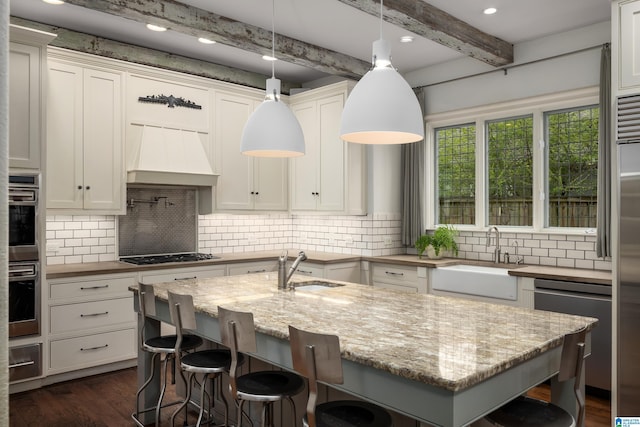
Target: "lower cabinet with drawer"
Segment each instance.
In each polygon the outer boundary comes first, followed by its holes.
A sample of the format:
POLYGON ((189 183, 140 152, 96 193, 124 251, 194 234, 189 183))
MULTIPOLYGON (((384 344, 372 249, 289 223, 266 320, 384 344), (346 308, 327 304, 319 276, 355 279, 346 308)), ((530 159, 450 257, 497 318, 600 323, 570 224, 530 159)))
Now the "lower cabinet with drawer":
POLYGON ((426 268, 422 267, 408 266, 379 263, 374 263, 371 263, 371 278, 370 282, 373 286, 383 288, 409 292, 418 293, 427 293, 427 279, 426 268))
POLYGON ((114 274, 49 280, 48 286, 48 359, 46 364, 47 376, 83 369, 96 367, 137 358, 137 349, 136 314, 133 307, 133 294, 128 288, 136 284, 136 274, 114 274))
MULTIPOLYGON (((302 276, 306 276, 331 280, 344 281, 356 283, 360 283, 360 262, 346 262, 322 264, 305 261, 300 264, 296 271, 296 274, 302 276)), ((290 257, 290 261, 287 266, 287 273, 292 263, 292 258, 290 257)))

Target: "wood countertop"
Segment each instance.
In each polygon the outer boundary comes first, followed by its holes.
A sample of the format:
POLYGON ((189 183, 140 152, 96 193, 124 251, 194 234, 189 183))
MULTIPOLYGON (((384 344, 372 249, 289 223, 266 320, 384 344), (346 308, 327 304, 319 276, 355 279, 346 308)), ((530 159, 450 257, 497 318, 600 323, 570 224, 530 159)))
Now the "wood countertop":
MULTIPOLYGON (((52 279, 90 275, 122 273, 181 268, 203 267, 248 262, 274 261, 274 268, 277 259, 283 251, 279 250, 271 251, 247 252, 233 254, 215 254, 216 259, 187 262, 166 263, 147 265, 136 265, 119 261, 53 265, 46 266, 47 279, 52 279)), ((361 261, 361 256, 311 251, 305 251, 309 262, 320 264, 328 264, 357 261, 361 261)), ((300 250, 288 249, 289 259, 294 260, 300 250)))
MULTIPOLYGON (((299 287, 295 290, 278 290, 276 273, 258 273, 247 275, 183 280, 154 285, 158 299, 166 301, 168 290, 193 296, 197 312, 216 318, 218 305, 229 309, 253 312, 257 331, 281 339, 288 339, 288 325, 316 332, 339 335, 344 359, 385 371, 395 375, 455 392, 466 389, 560 345, 565 334, 585 327, 590 330, 596 325, 597 319, 431 295, 411 294, 345 282, 331 282, 340 286, 309 290, 299 287)), ((292 282, 314 281, 306 276, 294 275, 292 282)))
MULTIPOLYGON (((551 279, 578 282, 612 285, 611 271, 564 268, 544 266, 501 264, 455 258, 445 258, 434 260, 426 258, 420 259, 415 255, 400 255, 372 257, 312 251, 305 251, 309 262, 321 264, 328 264, 365 261, 431 268, 460 264, 471 264, 491 266, 497 266, 509 269, 509 274, 515 276, 551 279)), ((274 269, 277 257, 282 253, 281 249, 271 251, 247 252, 233 254, 220 254, 218 259, 189 262, 170 263, 149 265, 135 265, 118 261, 59 265, 50 265, 46 267, 47 279, 52 279, 92 275, 137 272, 155 270, 211 266, 247 262, 274 261, 274 269)), ((295 249, 288 249, 290 259, 294 259, 299 251, 295 249)))
POLYGON ((485 261, 477 261, 457 258, 427 259, 420 259, 415 255, 392 255, 394 256, 363 257, 362 260, 373 262, 381 262, 399 265, 416 266, 420 266, 430 268, 435 268, 460 264, 482 265, 484 266, 505 268, 509 270, 509 274, 513 276, 540 278, 567 281, 609 285, 612 285, 612 271, 568 268, 537 265, 523 265, 507 264, 501 263, 497 264, 485 261))

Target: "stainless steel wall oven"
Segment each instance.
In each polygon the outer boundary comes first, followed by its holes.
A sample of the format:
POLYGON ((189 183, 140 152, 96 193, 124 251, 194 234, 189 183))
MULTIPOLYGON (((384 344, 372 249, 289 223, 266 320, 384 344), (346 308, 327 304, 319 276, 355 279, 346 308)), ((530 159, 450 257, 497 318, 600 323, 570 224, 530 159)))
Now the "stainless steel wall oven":
POLYGON ((9 262, 9 338, 38 334, 40 333, 40 275, 38 262, 9 262))
POLYGON ((8 208, 9 236, 9 262, 26 261, 38 261, 38 245, 39 237, 38 224, 39 174, 11 174, 9 178, 8 194, 9 194, 8 208))
POLYGON ((39 174, 9 174, 9 201, 8 205, 9 247, 9 338, 40 334, 40 305, 41 281, 39 257, 39 215, 38 211, 39 191, 39 174))

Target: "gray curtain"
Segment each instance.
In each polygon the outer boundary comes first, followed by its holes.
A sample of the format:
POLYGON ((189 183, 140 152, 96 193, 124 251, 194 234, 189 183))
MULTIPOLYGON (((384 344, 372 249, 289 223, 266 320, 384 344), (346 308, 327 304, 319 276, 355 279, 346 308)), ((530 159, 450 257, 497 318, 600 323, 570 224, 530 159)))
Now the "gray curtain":
POLYGON ((603 46, 601 53, 599 108, 599 136, 597 214, 597 230, 596 247, 597 257, 611 257, 611 174, 612 170, 611 163, 611 58, 609 43, 603 46))
MULTIPOLYGON (((403 246, 413 247, 418 237, 424 233, 424 227, 422 221, 422 214, 424 195, 424 149, 425 143, 424 140, 419 142, 402 145, 402 174, 403 184, 402 239, 403 246)), ((420 103, 421 108, 424 116, 424 88, 416 89, 416 95, 420 103)))

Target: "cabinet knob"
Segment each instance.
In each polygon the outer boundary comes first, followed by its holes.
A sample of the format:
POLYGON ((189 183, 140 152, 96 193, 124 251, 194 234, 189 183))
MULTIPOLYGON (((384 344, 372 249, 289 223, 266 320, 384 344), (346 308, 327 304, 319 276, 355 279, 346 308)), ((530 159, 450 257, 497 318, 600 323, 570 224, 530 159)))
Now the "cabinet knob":
POLYGON ((259 192, 255 192, 255 195, 259 195, 259 192))
POLYGON ((90 186, 86 186, 85 188, 86 190, 90 190, 90 186))
POLYGON ((77 188, 79 189, 77 190, 82 190, 83 187, 80 185, 79 184, 77 188))

